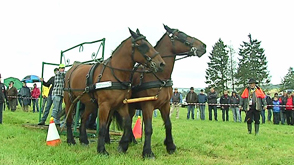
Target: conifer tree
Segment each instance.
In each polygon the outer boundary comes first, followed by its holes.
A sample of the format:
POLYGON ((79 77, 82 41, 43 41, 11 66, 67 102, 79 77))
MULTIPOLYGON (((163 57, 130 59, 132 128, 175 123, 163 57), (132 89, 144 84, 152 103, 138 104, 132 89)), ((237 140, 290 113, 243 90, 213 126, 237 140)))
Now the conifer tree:
POLYGON ((222 92, 227 89, 228 89, 228 85, 227 83, 229 80, 228 73, 229 75, 229 69, 228 60, 229 58, 227 48, 226 50, 227 47, 221 39, 219 39, 215 44, 213 47, 213 49, 209 56, 210 62, 208 62, 208 67, 206 70, 206 74, 205 79, 206 77, 206 82, 204 82, 210 86, 208 87, 214 87, 218 92, 222 92))
POLYGON ((292 89, 294 89, 294 71, 292 67, 291 66, 288 70, 287 74, 286 74, 282 80, 281 85, 281 90, 292 89))
POLYGON ((246 86, 247 83, 250 78, 254 78, 258 81, 260 86, 265 86, 269 84, 271 76, 270 78, 269 72, 267 69, 267 60, 262 47, 261 49, 261 42, 256 39, 252 39, 251 34, 248 35, 249 39, 249 42, 243 42, 243 43, 239 49, 239 65, 237 70, 236 79, 236 84, 242 87, 246 86))

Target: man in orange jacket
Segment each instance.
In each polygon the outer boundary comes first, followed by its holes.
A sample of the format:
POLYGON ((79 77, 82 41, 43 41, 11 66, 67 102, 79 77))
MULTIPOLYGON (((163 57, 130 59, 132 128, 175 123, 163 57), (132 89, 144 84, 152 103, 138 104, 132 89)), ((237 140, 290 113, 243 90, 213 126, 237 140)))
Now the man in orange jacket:
POLYGON ((264 108, 265 110, 267 107, 266 100, 266 96, 260 87, 259 87, 255 85, 259 83, 254 79, 250 79, 248 83, 250 85, 246 88, 245 88, 241 96, 240 106, 239 107, 240 109, 244 109, 246 112, 246 119, 247 123, 248 133, 251 134, 252 128, 252 124, 253 120, 251 119, 254 119, 255 125, 255 135, 257 135, 259 131, 260 117, 261 110, 264 108))

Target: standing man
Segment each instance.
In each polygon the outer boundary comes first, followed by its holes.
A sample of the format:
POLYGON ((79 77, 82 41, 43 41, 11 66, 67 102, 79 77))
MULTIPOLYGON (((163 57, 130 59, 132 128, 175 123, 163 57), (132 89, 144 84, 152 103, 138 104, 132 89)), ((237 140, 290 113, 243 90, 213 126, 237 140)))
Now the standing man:
POLYGON ((28 107, 29 107, 30 104, 31 106, 31 93, 29 87, 28 88, 25 81, 23 81, 23 85, 21 89, 20 90, 20 95, 22 98, 23 111, 27 112, 29 111, 28 107))
POLYGON ((173 112, 175 108, 176 110, 176 119, 179 119, 179 108, 181 103, 182 105, 182 97, 181 93, 178 92, 178 88, 176 88, 175 87, 174 92, 171 98, 171 102, 170 100, 172 106, 171 107, 170 114, 170 118, 173 112))
POLYGON ((201 88, 200 93, 198 96, 198 100, 200 112, 200 118, 201 120, 205 120, 205 105, 207 101, 207 97, 204 93, 204 90, 202 89, 201 88))
POLYGON ((279 98, 280 104, 281 105, 282 105, 280 109, 280 116, 281 124, 283 125, 285 124, 286 114, 285 110, 286 110, 285 106, 287 102, 287 92, 285 91, 283 91, 283 95, 279 98))
POLYGON ((217 119, 217 104, 216 106, 217 102, 218 95, 217 92, 213 89, 215 88, 211 88, 209 93, 208 94, 207 98, 208 98, 209 115, 209 120, 212 120, 212 110, 214 110, 214 117, 215 121, 219 121, 217 119))
POLYGON ((65 66, 64 64, 60 64, 59 66, 59 70, 55 75, 54 84, 52 93, 53 99, 53 108, 51 116, 55 119, 54 120, 55 124, 60 125, 60 118, 59 114, 62 110, 63 97, 64 93, 64 86, 65 70, 65 66))
POLYGON ((247 121, 247 125, 248 133, 251 134, 252 128, 252 124, 253 120, 251 119, 254 119, 255 123, 255 134, 256 136, 259 132, 260 116, 260 114, 262 109, 266 109, 267 108, 266 99, 265 100, 266 97, 264 93, 260 87, 259 87, 255 85, 259 83, 254 79, 250 79, 248 83, 250 85, 246 88, 245 88, 241 96, 241 99, 239 108, 244 110, 247 111, 245 120, 247 121))
POLYGON ((39 121, 38 125, 45 125, 45 121, 46 121, 50 111, 51 107, 53 103, 52 91, 53 91, 55 76, 59 70, 59 68, 55 68, 54 71, 54 76, 53 76, 46 82, 45 82, 42 77, 41 80, 43 83, 43 85, 49 88, 50 88, 49 91, 47 99, 47 103, 42 117, 40 123, 39 121))
POLYGON ((0 75, 0 124, 2 124, 3 113, 3 109, 5 102, 5 100, 7 100, 5 88, 5 86, 1 81, 1 73, 0 75))
POLYGON ((220 101, 222 112, 222 117, 223 121, 229 121, 229 110, 230 98, 228 94, 228 93, 227 89, 226 92, 225 90, 223 96, 221 96, 220 101))
POLYGON ((7 92, 7 99, 9 103, 9 108, 7 109, 10 109, 13 113, 16 109, 17 101, 17 90, 14 86, 14 82, 12 81, 10 81, 9 86, 7 92))
POLYGON ((197 95, 194 91, 194 89, 195 88, 191 87, 189 92, 188 92, 186 97, 186 101, 188 105, 187 106, 188 113, 187 114, 187 119, 191 118, 190 117, 190 113, 192 113, 192 117, 191 117, 194 121, 194 116, 195 106, 198 100, 197 95))
POLYGON ((267 121, 270 122, 271 122, 272 113, 273 103, 273 98, 270 97, 270 93, 268 92, 266 96, 267 108, 268 112, 267 121))
POLYGON ((35 113, 36 108, 38 113, 39 111, 38 101, 40 94, 40 89, 38 88, 36 83, 34 83, 32 93, 31 91, 33 106, 33 113, 35 113))
POLYGON ((240 102, 240 97, 241 96, 237 95, 236 91, 234 91, 233 90, 232 95, 230 99, 230 102, 233 115, 234 122, 241 122, 241 118, 239 106, 240 102))

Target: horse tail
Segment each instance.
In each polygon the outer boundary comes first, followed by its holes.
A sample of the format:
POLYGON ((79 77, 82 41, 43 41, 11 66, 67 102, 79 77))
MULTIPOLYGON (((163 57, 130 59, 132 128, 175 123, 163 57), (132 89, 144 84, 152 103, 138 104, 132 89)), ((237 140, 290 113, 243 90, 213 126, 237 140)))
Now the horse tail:
POLYGON ((114 111, 112 118, 113 122, 115 119, 116 123, 116 126, 118 130, 123 130, 123 119, 121 115, 116 111, 114 111))

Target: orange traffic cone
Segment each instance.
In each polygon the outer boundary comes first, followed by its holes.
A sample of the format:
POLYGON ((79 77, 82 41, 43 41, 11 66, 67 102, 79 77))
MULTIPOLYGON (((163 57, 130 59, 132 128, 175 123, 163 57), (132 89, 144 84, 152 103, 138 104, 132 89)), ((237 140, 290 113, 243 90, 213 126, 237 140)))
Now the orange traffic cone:
POLYGON ((50 120, 50 122, 48 130, 47 138, 46 142, 47 140, 47 145, 50 146, 55 146, 61 143, 60 137, 55 124, 54 121, 53 117, 51 117, 50 120))
POLYGON ((135 138, 135 139, 143 137, 142 136, 142 132, 141 119, 139 115, 138 118, 133 129, 133 134, 135 138))

